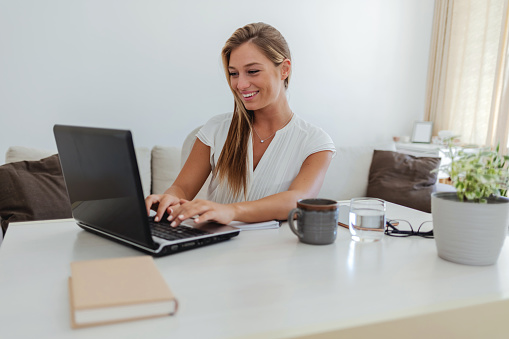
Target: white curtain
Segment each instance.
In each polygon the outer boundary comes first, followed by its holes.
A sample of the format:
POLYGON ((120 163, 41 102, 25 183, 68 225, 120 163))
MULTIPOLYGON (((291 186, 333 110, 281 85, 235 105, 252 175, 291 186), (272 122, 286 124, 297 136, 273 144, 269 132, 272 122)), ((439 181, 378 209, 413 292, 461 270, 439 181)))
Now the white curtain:
POLYGON ((503 12, 502 29, 502 33, 500 39, 494 90, 493 93, 492 105, 486 144, 494 146, 499 143, 503 154, 508 154, 509 140, 509 57, 508 53, 509 37, 509 9, 508 2, 505 0, 505 7, 503 12))
POLYGON ((502 147, 507 147, 509 124, 509 104, 507 100, 509 79, 506 69, 507 49, 507 0, 436 0, 435 7, 432 44, 430 54, 426 108, 426 120, 434 121, 434 135, 440 130, 451 130, 461 137, 462 142, 483 145, 495 145, 500 141, 502 147))

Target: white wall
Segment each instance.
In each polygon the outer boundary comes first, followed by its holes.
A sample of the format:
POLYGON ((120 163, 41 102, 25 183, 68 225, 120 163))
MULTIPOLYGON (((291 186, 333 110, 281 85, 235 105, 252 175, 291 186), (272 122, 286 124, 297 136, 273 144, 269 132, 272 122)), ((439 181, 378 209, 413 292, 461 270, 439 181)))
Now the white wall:
POLYGON ((355 143, 370 144, 388 141, 394 135, 410 135, 414 121, 423 118, 425 89, 434 0, 259 0, 255 2, 244 2, 233 0, 171 0, 72 0, 2 0, 0 7, 0 161, 10 144, 55 149, 51 128, 55 123, 132 129, 137 146, 179 145, 190 130, 214 115, 233 110, 233 101, 222 71, 220 51, 225 41, 236 28, 255 21, 264 21, 278 28, 286 38, 292 51, 294 71, 289 93, 291 109, 305 119, 321 126, 332 136, 338 146, 355 143))

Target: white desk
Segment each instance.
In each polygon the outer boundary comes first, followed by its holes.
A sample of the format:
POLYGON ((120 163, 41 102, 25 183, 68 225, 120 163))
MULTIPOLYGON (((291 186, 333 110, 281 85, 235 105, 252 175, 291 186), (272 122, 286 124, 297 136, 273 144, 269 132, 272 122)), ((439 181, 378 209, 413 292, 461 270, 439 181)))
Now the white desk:
MULTIPOLYGON (((414 315, 509 299, 509 246, 507 241, 497 265, 482 267, 463 266, 442 260, 437 256, 434 240, 416 237, 404 238, 385 237, 380 243, 362 244, 351 242, 348 230, 340 228, 337 241, 332 245, 316 246, 299 243, 286 224, 276 230, 246 231, 230 241, 156 259, 155 262, 180 302, 179 312, 175 316, 76 330, 70 329, 67 282, 71 261, 141 255, 137 251, 86 232, 68 221, 11 224, 0 250, 0 337, 5 338, 181 338, 282 337, 300 336, 341 329, 414 315)), ((432 217, 428 214, 389 204, 387 217, 408 219, 415 225, 432 217)), ((509 307, 505 307, 506 317, 509 323, 509 307)), ((497 328, 498 333, 509 330, 497 328)), ((377 339, 385 336, 380 331, 377 339)))

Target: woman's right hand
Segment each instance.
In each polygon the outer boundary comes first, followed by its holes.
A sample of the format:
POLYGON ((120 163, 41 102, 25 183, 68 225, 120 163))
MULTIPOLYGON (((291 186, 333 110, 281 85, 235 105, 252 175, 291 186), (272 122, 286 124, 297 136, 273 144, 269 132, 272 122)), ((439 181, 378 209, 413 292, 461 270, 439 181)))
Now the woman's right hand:
POLYGON ((150 215, 150 210, 156 211, 156 214, 153 221, 159 222, 163 216, 165 212, 169 215, 172 213, 172 206, 178 206, 180 203, 180 199, 175 196, 168 194, 153 194, 148 196, 145 200, 145 204, 147 209, 147 214, 150 215))

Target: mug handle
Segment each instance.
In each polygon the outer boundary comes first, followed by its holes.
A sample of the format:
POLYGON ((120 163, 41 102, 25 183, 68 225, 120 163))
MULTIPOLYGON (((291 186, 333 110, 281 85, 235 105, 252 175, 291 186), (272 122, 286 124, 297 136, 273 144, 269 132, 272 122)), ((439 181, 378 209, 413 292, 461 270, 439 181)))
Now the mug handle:
POLYGON ((294 217, 296 213, 299 217, 301 214, 301 213, 300 209, 296 208, 291 210, 288 216, 288 221, 290 228, 294 234, 298 236, 300 238, 302 238, 303 235, 299 232, 298 232, 297 228, 294 223, 294 217))
POLYGON ((350 205, 348 204, 339 204, 338 209, 338 225, 343 227, 345 228, 349 228, 349 217, 350 205))

